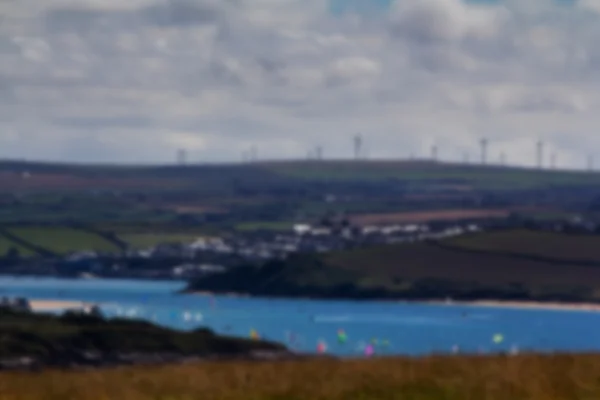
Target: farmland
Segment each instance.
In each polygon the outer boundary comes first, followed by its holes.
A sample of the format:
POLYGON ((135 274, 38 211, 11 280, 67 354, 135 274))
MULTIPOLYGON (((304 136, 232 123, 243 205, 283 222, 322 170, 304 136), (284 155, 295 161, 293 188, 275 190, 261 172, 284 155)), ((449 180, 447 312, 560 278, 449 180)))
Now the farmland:
POLYGON ((287 230, 291 230, 293 226, 293 222, 287 222, 283 221, 279 222, 264 222, 259 221, 255 222, 251 222, 241 223, 235 226, 236 230, 241 231, 271 230, 274 231, 287 230))
POLYGON ((75 251, 84 250, 93 250, 105 252, 114 252, 118 250, 115 246, 97 235, 70 228, 48 227, 23 227, 19 228, 8 229, 11 233, 36 245, 59 254, 64 254, 75 251))
POLYGON ((328 214, 341 213, 353 216, 359 221, 372 221, 388 223, 428 219, 422 212, 435 212, 434 218, 453 218, 461 212, 474 218, 504 215, 510 210, 530 207, 533 212, 537 208, 558 215, 565 211, 592 212, 592 206, 600 207, 600 194, 597 190, 600 174, 562 171, 543 171, 526 169, 424 162, 392 161, 287 161, 237 164, 170 166, 114 166, 0 162, 0 224, 28 224, 35 223, 62 224, 73 221, 95 224, 108 222, 130 224, 157 222, 185 225, 200 223, 229 229, 250 227, 254 224, 276 224, 319 219, 328 214))
MULTIPOLYGON (((164 189, 164 182, 159 180, 147 179, 125 178, 111 177, 107 178, 85 177, 67 173, 58 174, 52 173, 36 173, 32 174, 28 172, 21 173, 11 172, 0 172, 0 187, 5 191, 14 191, 18 190, 22 191, 43 190, 58 190, 62 191, 67 190, 74 191, 111 189, 160 188, 164 189)), ((170 187, 176 187, 183 182, 175 181, 170 183, 170 187)))
POLYGON ((306 180, 342 181, 361 180, 380 180, 401 179, 414 182, 423 181, 450 181, 456 183, 466 183, 478 188, 499 189, 517 189, 550 185, 600 184, 600 175, 574 171, 541 171, 533 169, 444 163, 437 163, 426 161, 399 161, 395 160, 381 161, 368 161, 284 162, 263 163, 259 166, 283 176, 306 180))
POLYGON ((447 297, 465 300, 498 299, 576 301, 600 302, 600 236, 591 236, 577 242, 579 253, 568 258, 560 251, 578 240, 569 235, 515 230, 500 233, 494 232, 480 233, 458 239, 377 246, 336 252, 320 255, 300 255, 283 262, 269 262, 262 266, 249 267, 198 280, 188 290, 207 290, 229 292, 243 292, 256 295, 279 296, 306 296, 332 298, 443 299, 447 297), (475 251, 471 248, 477 244, 494 250, 475 251), (553 243, 553 247, 543 247, 545 243, 553 243), (533 249, 533 255, 521 249, 533 249), (506 237, 515 236, 509 241, 506 237), (500 244, 496 247, 497 237, 500 244))
POLYGON ((11 162, 0 163, 0 188, 7 190, 31 190, 55 188, 62 189, 107 189, 146 188, 150 190, 165 190, 185 187, 201 192, 231 192, 232 187, 238 185, 252 187, 284 185, 292 181, 340 182, 361 181, 374 182, 398 179, 413 182, 432 181, 439 185, 449 185, 465 190, 471 187, 492 189, 496 188, 513 189, 551 185, 592 185, 600 183, 600 174, 575 171, 540 171, 535 169, 472 165, 399 160, 341 161, 300 161, 258 162, 250 164, 228 164, 173 166, 105 166, 11 162))
POLYGON ((600 266, 600 238, 588 235, 565 235, 549 232, 536 232, 525 230, 511 230, 505 231, 492 232, 484 236, 480 235, 467 235, 447 240, 446 245, 455 246, 460 249, 472 250, 498 254, 508 253, 519 256, 558 261, 566 263, 596 263, 600 266))
POLYGON ((29 256, 33 254, 31 250, 16 243, 4 237, 0 237, 0 256, 7 254, 11 248, 15 248, 21 256, 29 256))
POLYGON ((190 243, 192 242, 202 235, 190 233, 171 233, 166 232, 162 233, 127 233, 119 234, 119 238, 128 243, 131 248, 135 249, 148 248, 163 243, 190 243))
POLYGON ((371 214, 361 214, 353 215, 349 220, 358 225, 397 224, 414 223, 423 223, 431 221, 448 221, 464 219, 474 219, 505 218, 510 214, 511 210, 493 209, 484 210, 470 209, 459 209, 455 210, 431 210, 433 211, 391 213, 371 214))
POLYGON ((417 359, 401 358, 344 361, 320 359, 290 362, 211 362, 188 365, 151 367, 126 367, 97 371, 48 371, 33 375, 29 373, 0 373, 0 397, 4 400, 87 400, 110 399, 145 400, 188 400, 193 399, 214 400, 386 400, 396 399, 417 400, 580 400, 600 398, 600 355, 571 355, 469 356, 434 356, 417 359))
POLYGON ((73 252, 82 251, 96 251, 106 253, 118 253, 122 248, 113 240, 108 240, 107 236, 114 235, 115 239, 125 243, 130 249, 137 249, 148 248, 161 243, 189 243, 206 233, 198 229, 192 230, 179 227, 171 227, 163 225, 149 226, 105 225, 84 225, 80 228, 57 225, 46 225, 8 226, 2 231, 9 236, 0 236, 0 256, 5 255, 11 248, 15 248, 20 256, 25 258, 50 254, 63 255, 73 252))
MULTIPOLYGON (((374 265, 370 270, 383 277, 391 277, 401 280, 415 280, 423 278, 440 279, 454 281, 472 281, 482 285, 509 284, 513 282, 528 285, 583 285, 587 283, 600 284, 600 268, 578 265, 575 261, 558 264, 507 256, 504 252, 490 253, 472 253, 437 246, 431 243, 417 243, 362 249, 330 255, 326 260, 328 264, 355 271, 366 271, 367 265, 374 265)), ((597 247, 600 239, 596 239, 597 247)))
POLYGON ((116 243, 99 233, 111 234, 118 240, 136 248, 150 246, 163 241, 187 241, 203 234, 231 234, 286 229, 295 223, 318 224, 336 217, 359 225, 407 223, 469 219, 485 220, 504 218, 515 213, 565 219, 579 214, 591 220, 600 220, 600 174, 578 172, 548 171, 425 162, 391 161, 287 161, 239 164, 169 166, 122 166, 54 164, 15 162, 0 162, 0 228, 33 245, 29 246, 1 234, 0 255, 15 246, 23 257, 38 253, 42 248, 59 255, 76 250, 114 251, 116 243), (92 227, 96 230, 80 229, 73 225, 92 227))

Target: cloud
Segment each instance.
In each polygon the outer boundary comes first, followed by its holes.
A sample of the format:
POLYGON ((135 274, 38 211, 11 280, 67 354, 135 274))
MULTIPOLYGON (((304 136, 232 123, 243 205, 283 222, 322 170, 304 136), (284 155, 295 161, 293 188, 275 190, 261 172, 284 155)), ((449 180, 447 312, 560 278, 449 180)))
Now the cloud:
POLYGON ((251 146, 256 146, 263 158, 303 157, 310 148, 322 144, 326 157, 351 156, 351 136, 361 131, 371 157, 403 157, 426 154, 431 143, 438 142, 441 158, 460 160, 467 150, 475 157, 479 137, 490 137, 491 160, 504 151, 512 163, 533 165, 536 139, 543 138, 565 167, 582 167, 589 151, 600 144, 600 138, 592 132, 600 122, 600 47, 600 8, 595 0, 583 0, 567 5, 538 0, 505 0, 497 3, 454 0, 378 0, 365 7, 355 0, 226 0, 89 0, 85 2, 73 0, 9 0, 0 3, 0 115, 4 124, 0 136, 0 156, 79 161, 150 162, 174 161, 177 148, 186 147, 189 160, 234 161, 251 146))
POLYGON ((423 0, 419 1, 398 1, 392 4, 392 31, 396 36, 413 40, 422 45, 443 42, 453 42, 471 37, 475 39, 490 38, 497 36, 507 15, 504 7, 484 5, 479 6, 466 4, 461 0, 423 0))

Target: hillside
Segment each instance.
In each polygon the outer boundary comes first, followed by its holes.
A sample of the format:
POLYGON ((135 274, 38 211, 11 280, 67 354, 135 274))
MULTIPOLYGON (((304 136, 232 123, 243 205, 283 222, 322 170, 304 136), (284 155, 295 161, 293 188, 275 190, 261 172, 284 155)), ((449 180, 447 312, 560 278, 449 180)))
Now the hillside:
MULTIPOLYGON (((138 166, 57 164, 20 162, 0 162, 0 229, 5 230, 1 236, 20 246, 23 256, 47 252, 59 254, 72 250, 124 248, 127 243, 141 248, 167 232, 186 237, 190 230, 215 233, 288 228, 295 222, 318 223, 335 216, 343 216, 357 225, 450 221, 461 219, 486 220, 518 215, 523 217, 567 220, 576 215, 588 221, 600 221, 600 174, 596 173, 443 163, 420 161, 269 161, 238 164, 138 166), (82 225, 102 231, 83 234, 82 225), (11 238, 4 233, 14 227, 22 230, 17 232, 11 238), (57 226, 56 233, 36 226, 57 226), (73 228, 79 229, 78 239, 67 230, 73 228), (128 232, 131 226, 141 227, 136 231, 128 232)), ((8 246, 0 244, 0 250, 8 246)))
POLYGON ((326 298, 382 298, 427 300, 451 298, 458 300, 475 300, 494 299, 540 301, 600 302, 600 236, 577 237, 559 233, 538 232, 523 230, 511 230, 498 232, 480 233, 446 240, 381 246, 320 255, 297 255, 285 261, 273 261, 261 266, 249 266, 223 274, 200 279, 191 284, 187 291, 241 292, 259 296, 300 296, 326 298))
POLYGON ((105 319, 101 316, 68 314, 61 316, 34 314, 0 307, 0 367, 20 357, 29 357, 39 366, 58 366, 120 364, 128 357, 141 360, 145 357, 166 357, 173 361, 183 357, 214 357, 251 356, 254 351, 268 351, 276 353, 286 353, 285 347, 274 343, 262 341, 220 336, 207 329, 199 329, 187 332, 174 330, 162 327, 143 321, 120 319, 105 319))
POLYGON ((345 181, 362 180, 366 181, 405 180, 412 182, 427 181, 445 181, 456 184, 468 184, 481 189, 519 189, 552 185, 583 185, 600 183, 600 174, 580 171, 552 170, 539 170, 530 168, 469 164, 423 161, 389 160, 372 160, 350 161, 299 161, 295 162, 287 161, 280 162, 260 163, 259 166, 280 175, 306 180, 345 181))
POLYGON ((134 166, 65 164, 33 162, 0 162, 0 185, 5 191, 20 190, 44 190, 53 189, 69 191, 101 189, 164 191, 186 188, 201 192, 224 193, 239 185, 257 188, 272 186, 290 189, 290 182, 302 183, 311 182, 365 182, 375 184, 382 181, 401 180, 412 182, 432 182, 452 184, 468 184, 480 189, 521 189, 545 186, 570 186, 600 184, 600 174, 578 171, 540 170, 516 167, 484 166, 480 165, 422 161, 390 160, 347 160, 291 161, 269 161, 239 164, 209 164, 134 166))

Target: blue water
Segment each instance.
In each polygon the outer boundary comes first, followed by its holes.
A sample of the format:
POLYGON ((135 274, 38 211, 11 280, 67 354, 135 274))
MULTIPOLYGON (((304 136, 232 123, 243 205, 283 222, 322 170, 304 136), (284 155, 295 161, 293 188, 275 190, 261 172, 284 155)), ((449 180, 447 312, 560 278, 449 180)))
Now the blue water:
POLYGON ((110 316, 120 315, 148 319, 170 327, 186 329, 207 326, 220 333, 248 337, 251 329, 255 329, 262 337, 282 342, 291 348, 301 351, 315 352, 318 341, 326 341, 329 352, 340 355, 361 355, 367 343, 375 342, 375 353, 417 355, 435 352, 450 352, 454 345, 467 352, 487 352, 508 351, 515 345, 521 350, 554 351, 600 351, 600 313, 580 311, 519 310, 513 309, 434 305, 411 305, 389 302, 368 302, 255 299, 218 296, 180 295, 173 293, 186 284, 182 282, 166 282, 123 280, 73 280, 65 279, 0 277, 0 296, 23 296, 33 299, 50 299, 77 300, 102 303, 103 310, 110 316), (341 344, 337 339, 337 329, 344 329, 348 340, 341 344), (503 342, 497 344, 491 339, 497 332, 504 336, 503 342))

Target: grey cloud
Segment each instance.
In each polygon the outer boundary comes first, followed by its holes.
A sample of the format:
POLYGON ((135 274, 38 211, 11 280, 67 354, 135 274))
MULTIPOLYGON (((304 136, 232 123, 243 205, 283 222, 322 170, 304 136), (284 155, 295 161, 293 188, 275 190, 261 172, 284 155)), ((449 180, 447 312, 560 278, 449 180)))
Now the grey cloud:
POLYGON ((215 3, 209 4, 197 1, 193 2, 188 0, 171 0, 168 4, 152 5, 141 10, 140 14, 148 21, 159 26, 166 27, 178 27, 196 25, 201 24, 212 23, 219 19, 222 15, 221 10, 215 3))
POLYGON ((76 32, 80 34, 100 30, 121 29, 135 22, 134 15, 129 12, 100 10, 80 8, 56 8, 48 11, 44 19, 44 24, 47 30, 51 32, 76 32))
POLYGON ((416 43, 422 45, 441 43, 457 42, 469 37, 481 39, 492 36, 503 26, 503 9, 497 6, 491 7, 469 6, 459 0, 423 0, 419 1, 407 0, 394 2, 390 27, 392 34, 410 39, 416 43))
POLYGON ((247 142, 261 143, 262 153, 274 155, 293 154, 295 145, 299 155, 319 141, 327 142, 326 154, 345 154, 346 133, 359 129, 372 132, 371 155, 386 154, 396 148, 424 149, 440 127, 454 135, 447 147, 455 143, 458 151, 482 130, 497 132, 509 146, 520 146, 516 138, 564 129, 583 130, 600 122, 600 114, 594 109, 600 102, 600 74, 596 42, 600 39, 599 16, 545 6, 522 11, 523 2, 508 2, 505 9, 476 9, 457 0, 397 0, 390 15, 357 16, 347 12, 342 19, 323 14, 323 0, 196 0, 141 2, 125 7, 109 0, 75 8, 49 0, 43 3, 14 2, 5 14, 11 25, 0 25, 0 105, 23 139, 10 145, 28 147, 26 141, 40 143, 33 153, 66 158, 92 156, 120 159, 135 151, 137 159, 172 158, 172 148, 190 139, 206 158, 238 157, 239 147, 247 142), (22 20, 27 5, 39 4, 41 19, 22 20), (40 145, 52 135, 52 147, 40 145), (150 143, 139 145, 142 135, 150 143), (511 92, 515 86, 529 90, 511 92))
POLYGON ((209 66, 209 70, 212 78, 216 80, 221 83, 231 86, 241 86, 245 84, 246 80, 243 74, 243 70, 236 68, 229 64, 224 60, 220 60, 212 60, 209 66))
POLYGON ((586 106, 583 103, 575 99, 571 99, 557 96, 557 95, 538 93, 529 93, 529 94, 517 99, 507 106, 506 110, 522 112, 554 112, 572 114, 576 113, 586 106))
POLYGON ((292 109, 298 111, 309 104, 309 100, 305 99, 291 98, 287 98, 283 96, 275 96, 272 95, 268 96, 263 96, 261 99, 262 103, 268 106, 279 108, 285 108, 292 109))
POLYGON ((285 64, 281 60, 277 60, 273 58, 266 56, 258 56, 255 60, 262 70, 270 74, 276 74, 285 68, 285 64))
POLYGON ((15 84, 10 77, 0 73, 0 104, 2 104, 2 101, 11 102, 15 101, 15 84))
POLYGON ((61 159, 70 159, 77 162, 94 162, 94 160, 105 160, 110 159, 116 156, 123 159, 129 157, 133 158, 137 157, 125 148, 119 148, 107 143, 102 140, 102 133, 98 130, 95 135, 89 135, 89 133, 84 135, 74 135, 58 149, 57 148, 52 156, 61 159))
POLYGON ((136 116, 124 116, 122 117, 70 117, 54 118, 52 122, 58 125, 71 128, 88 129, 123 127, 121 128, 141 128, 154 126, 155 122, 151 118, 136 116))
MULTIPOLYGON (((45 27, 51 32, 68 32, 87 33, 95 31, 126 30, 141 24, 152 25, 165 28, 172 27, 186 27, 213 23, 223 16, 223 7, 218 6, 216 2, 209 2, 185 0, 171 0, 150 5, 137 10, 111 10, 77 7, 62 7, 49 10, 44 17, 45 27)), ((224 5, 228 0, 223 0, 224 5)))

